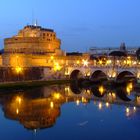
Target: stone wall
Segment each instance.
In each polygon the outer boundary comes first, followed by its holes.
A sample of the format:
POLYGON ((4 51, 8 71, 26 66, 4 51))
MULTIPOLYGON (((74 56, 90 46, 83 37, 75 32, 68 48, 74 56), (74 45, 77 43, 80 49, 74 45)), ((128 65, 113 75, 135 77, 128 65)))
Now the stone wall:
POLYGON ((47 69, 47 67, 43 69, 43 80, 51 80, 56 79, 60 80, 61 79, 65 79, 66 78, 65 74, 65 70, 63 69, 62 69, 59 71, 55 71, 53 68, 49 67, 47 69))
POLYGON ((19 81, 34 80, 41 80, 43 77, 43 68, 36 67, 32 68, 15 68, 1 67, 0 70, 0 82, 6 82, 15 81, 19 81))

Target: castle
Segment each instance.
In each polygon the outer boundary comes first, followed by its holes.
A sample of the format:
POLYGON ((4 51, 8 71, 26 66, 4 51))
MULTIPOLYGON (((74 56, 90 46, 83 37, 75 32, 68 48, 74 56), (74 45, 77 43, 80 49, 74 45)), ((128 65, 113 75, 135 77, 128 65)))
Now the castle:
MULTIPOLYGON (((0 72, 1 82, 6 81, 29 80, 40 79, 44 78, 45 79, 54 79, 59 78, 57 79, 65 78, 70 76, 70 72, 67 67, 74 67, 72 68, 93 66, 102 67, 112 66, 112 64, 117 64, 117 66, 122 66, 124 67, 129 66, 133 66, 133 67, 137 64, 136 49, 132 48, 132 49, 127 50, 124 43, 123 43, 119 49, 99 49, 91 48, 89 53, 80 53, 76 52, 72 53, 68 53, 64 52, 61 48, 61 40, 57 36, 54 30, 45 28, 35 25, 28 25, 18 32, 18 34, 10 38, 6 38, 4 41, 4 52, 0 56, 0 72), (114 60, 114 56, 118 55, 120 57, 116 57, 115 56, 116 60, 114 60)), ((90 75, 88 68, 85 75, 90 75)))
POLYGON ((43 28, 40 26, 32 25, 28 25, 18 32, 18 34, 10 38, 5 39, 4 42, 4 52, 2 56, 2 65, 6 67, 44 67, 49 66, 51 67, 55 65, 64 65, 69 64, 75 62, 72 60, 76 60, 79 62, 78 63, 83 59, 85 55, 84 56, 80 56, 78 55, 74 57, 71 57, 71 55, 66 55, 66 53, 65 52, 61 50, 61 40, 57 38, 56 33, 51 29, 43 28))

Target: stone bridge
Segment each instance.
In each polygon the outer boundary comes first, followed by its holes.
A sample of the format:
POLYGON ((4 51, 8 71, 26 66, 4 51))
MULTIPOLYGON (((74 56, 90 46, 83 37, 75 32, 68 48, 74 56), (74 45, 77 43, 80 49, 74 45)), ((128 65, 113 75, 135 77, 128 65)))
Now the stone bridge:
POLYGON ((140 68, 138 67, 116 67, 118 66, 113 67, 109 66, 105 67, 101 67, 87 66, 77 67, 79 66, 68 66, 70 67, 65 67, 65 74, 68 78, 73 79, 84 78, 88 78, 92 80, 106 79, 109 80, 120 80, 120 81, 124 79, 124 78, 128 78, 139 79, 140 77, 140 68))

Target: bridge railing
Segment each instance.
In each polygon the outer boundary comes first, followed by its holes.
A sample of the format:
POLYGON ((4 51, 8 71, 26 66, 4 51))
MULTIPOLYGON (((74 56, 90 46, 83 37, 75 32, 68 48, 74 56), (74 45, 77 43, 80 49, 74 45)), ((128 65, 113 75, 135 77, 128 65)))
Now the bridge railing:
POLYGON ((108 68, 112 67, 117 68, 140 68, 140 65, 116 65, 118 64, 114 65, 97 65, 89 64, 88 66, 78 65, 69 65, 65 67, 75 67, 80 68, 78 67, 82 68, 84 67, 87 68, 87 67, 94 68, 108 68))

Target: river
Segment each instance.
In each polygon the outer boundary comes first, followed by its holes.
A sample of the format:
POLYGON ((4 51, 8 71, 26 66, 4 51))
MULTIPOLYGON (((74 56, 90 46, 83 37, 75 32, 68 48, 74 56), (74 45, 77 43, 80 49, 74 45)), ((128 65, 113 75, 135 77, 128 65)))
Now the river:
POLYGON ((125 140, 123 139, 132 140, 140 140, 140 134, 139 132, 140 128, 140 93, 133 90, 133 83, 128 83, 122 87, 108 88, 103 85, 94 85, 90 87, 86 87, 84 88, 73 84, 46 86, 37 88, 33 88, 28 90, 22 90, 7 92, 6 93, 2 92, 0 95, 0 138, 3 140, 42 140, 46 139, 51 140, 98 140, 104 139, 113 140, 125 140))

